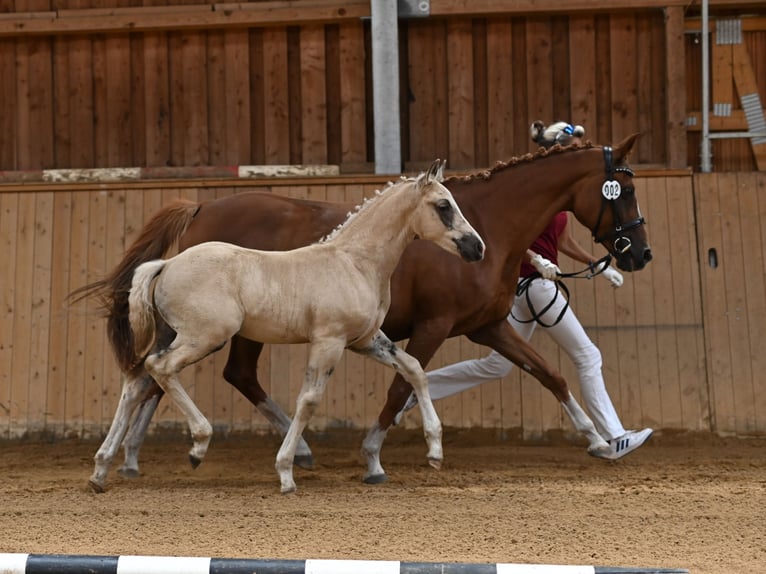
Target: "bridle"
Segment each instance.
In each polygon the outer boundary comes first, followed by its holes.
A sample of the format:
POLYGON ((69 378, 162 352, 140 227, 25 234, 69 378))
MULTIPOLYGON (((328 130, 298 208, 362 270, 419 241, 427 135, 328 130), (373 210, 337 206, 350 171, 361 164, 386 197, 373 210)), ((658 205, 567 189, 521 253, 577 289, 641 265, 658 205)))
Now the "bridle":
POLYGON ((593 238, 596 243, 601 243, 607 239, 614 238, 613 248, 615 253, 621 254, 626 252, 631 248, 632 242, 624 233, 644 224, 646 219, 642 216, 625 223, 621 222, 617 209, 616 202, 622 191, 620 184, 614 177, 616 173, 625 173, 634 178, 634 172, 627 166, 613 166, 613 151, 611 146, 603 146, 603 152, 605 164, 606 179, 602 186, 602 201, 596 224, 593 230, 593 238), (601 223, 607 205, 611 206, 614 219, 614 230, 601 236, 596 235, 601 223))

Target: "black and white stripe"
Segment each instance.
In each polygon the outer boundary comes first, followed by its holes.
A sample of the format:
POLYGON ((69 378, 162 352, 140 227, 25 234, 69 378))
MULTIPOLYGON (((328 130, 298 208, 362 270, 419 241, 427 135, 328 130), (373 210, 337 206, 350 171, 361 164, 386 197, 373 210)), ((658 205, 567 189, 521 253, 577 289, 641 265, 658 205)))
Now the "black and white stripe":
POLYGON ((687 569, 635 568, 594 566, 494 563, 439 563, 351 560, 280 560, 234 559, 202 557, 140 556, 112 556, 0 553, 0 573, 5 574, 224 574, 461 574, 689 574, 687 569))

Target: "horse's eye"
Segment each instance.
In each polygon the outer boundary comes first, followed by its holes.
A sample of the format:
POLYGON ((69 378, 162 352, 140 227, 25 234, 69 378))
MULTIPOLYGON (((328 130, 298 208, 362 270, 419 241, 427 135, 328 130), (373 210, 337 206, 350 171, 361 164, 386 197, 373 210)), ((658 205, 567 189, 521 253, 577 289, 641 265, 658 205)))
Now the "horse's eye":
POLYGON ((445 213, 451 211, 451 205, 449 201, 445 200, 442 200, 437 203, 437 208, 440 212, 445 213))
POLYGON ((627 186, 623 188, 626 194, 633 195, 635 192, 635 190, 633 186, 627 186))

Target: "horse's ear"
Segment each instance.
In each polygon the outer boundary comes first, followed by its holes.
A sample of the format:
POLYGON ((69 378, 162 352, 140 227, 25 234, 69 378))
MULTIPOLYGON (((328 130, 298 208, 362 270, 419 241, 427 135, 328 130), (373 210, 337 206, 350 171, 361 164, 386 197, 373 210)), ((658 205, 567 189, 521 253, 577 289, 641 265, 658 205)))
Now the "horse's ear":
POLYGON ((440 175, 442 168, 440 159, 436 159, 430 166, 426 173, 426 183, 430 183, 435 180, 437 181, 441 181, 441 177, 440 175))
POLYGON ((625 158, 631 150, 636 140, 640 137, 641 133, 634 133, 623 140, 619 143, 613 148, 615 160, 619 161, 625 158))
POLYGON ((446 159, 444 160, 436 160, 439 165, 436 174, 436 180, 440 183, 444 181, 444 172, 446 165, 447 161, 446 159))

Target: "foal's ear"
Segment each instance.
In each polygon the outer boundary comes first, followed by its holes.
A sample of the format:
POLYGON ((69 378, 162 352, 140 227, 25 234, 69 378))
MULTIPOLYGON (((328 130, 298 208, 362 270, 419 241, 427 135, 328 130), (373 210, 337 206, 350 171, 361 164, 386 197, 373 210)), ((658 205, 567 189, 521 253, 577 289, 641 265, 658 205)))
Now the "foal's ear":
POLYGON ((443 173, 444 163, 440 159, 436 159, 431 165, 427 171, 426 176, 425 183, 427 184, 433 181, 441 182, 443 179, 443 173))
POLYGON ((614 156, 615 160, 619 161, 625 158, 631 150, 636 140, 640 137, 641 133, 634 133, 623 140, 619 143, 613 148, 614 156))

